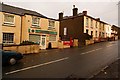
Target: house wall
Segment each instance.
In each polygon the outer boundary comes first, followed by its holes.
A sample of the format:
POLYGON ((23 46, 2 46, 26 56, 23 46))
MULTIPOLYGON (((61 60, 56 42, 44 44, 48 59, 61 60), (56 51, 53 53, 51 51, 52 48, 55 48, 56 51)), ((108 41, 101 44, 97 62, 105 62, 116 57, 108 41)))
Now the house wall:
POLYGON ((84 22, 83 24, 84 20, 83 22, 83 17, 76 17, 68 19, 67 19, 60 21, 60 37, 62 37, 62 40, 71 40, 68 38, 72 37, 74 39, 78 39, 78 42, 79 46, 82 45, 86 44, 85 43, 83 34, 84 30, 83 31, 84 22), (64 28, 67 28, 67 34, 65 37, 64 32, 64 28))
POLYGON ((99 37, 99 21, 97 21, 97 27, 96 24, 96 20, 93 19, 88 17, 86 16, 84 16, 84 33, 86 33, 86 29, 88 29, 88 34, 91 35, 91 31, 93 31, 93 39, 97 37, 98 37, 99 37), (86 25, 86 20, 87 22, 86 18, 88 18, 88 25, 86 25), (91 26, 91 19, 92 19, 93 23, 92 24, 94 26, 91 26), (96 35, 96 30, 97 32, 97 36, 96 35))
POLYGON ((29 42, 29 34, 33 34, 41 36, 44 35, 46 36, 46 48, 48 48, 48 44, 50 41, 49 40, 49 36, 54 35, 54 34, 39 33, 35 32, 31 32, 31 31, 29 33, 29 30, 33 30, 36 31, 37 30, 41 30, 48 31, 57 32, 56 37, 56 41, 51 42, 52 44, 52 48, 57 48, 58 47, 59 33, 59 21, 55 21, 55 29, 53 30, 48 30, 49 23, 49 19, 43 18, 38 17, 40 18, 39 23, 39 27, 37 28, 38 27, 33 27, 32 24, 32 16, 30 15, 26 15, 24 16, 23 16, 22 20, 23 18, 22 31, 22 41, 28 40, 29 42))
MULTIPOLYGON (((14 26, 12 26, 8 24, 9 25, 4 25, 4 12, 1 12, 0 15, 2 15, 2 35, 1 35, 2 37, 3 33, 14 33, 14 44, 20 44, 20 40, 21 30, 21 16, 13 14, 11 15, 14 15, 15 19, 15 21, 14 26)), ((0 41, 1 41, 1 40, 0 39, 0 41)))
POLYGON ((2 12, 0 12, 0 44, 2 44, 2 22, 1 24, 2 20, 2 12))
POLYGON ((105 37, 111 37, 111 31, 112 33, 111 27, 113 26, 106 24, 105 27, 105 34, 106 32, 105 37))

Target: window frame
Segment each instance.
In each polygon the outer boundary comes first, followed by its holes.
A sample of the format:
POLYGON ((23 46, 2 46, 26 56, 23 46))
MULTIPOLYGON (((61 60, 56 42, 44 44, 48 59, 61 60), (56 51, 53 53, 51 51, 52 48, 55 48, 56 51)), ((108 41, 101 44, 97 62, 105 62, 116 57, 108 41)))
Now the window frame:
POLYGON ((91 18, 91 28, 93 28, 93 20, 91 18))
POLYGON ((86 17, 86 25, 88 28, 89 24, 89 19, 90 18, 86 17))
POLYGON ((53 20, 49 20, 48 30, 52 30, 55 29, 55 21, 53 20), (50 25, 51 22, 53 22, 53 25, 50 25))
POLYGON ((3 18, 3 25, 13 25, 14 27, 15 23, 15 15, 7 13, 4 13, 3 18), (5 15, 13 16, 13 22, 9 22, 5 21, 5 15))
POLYGON ((56 42, 57 40, 57 36, 55 35, 50 35, 49 38, 49 42, 56 42), (50 40, 50 37, 53 36, 55 37, 55 40, 50 40))
POLYGON ((40 27, 40 17, 34 16, 32 16, 32 27, 40 27), (33 20, 34 19, 35 19, 36 17, 38 21, 36 25, 33 20))
POLYGON ((14 44, 14 38, 15 36, 14 35, 16 34, 12 33, 7 33, 3 33, 3 44, 14 44), (8 39, 10 38, 10 35, 9 36, 8 34, 14 34, 12 35, 12 39, 8 39), (4 39, 5 37, 5 41, 4 39), (7 36, 5 34, 8 36, 6 37, 7 36))

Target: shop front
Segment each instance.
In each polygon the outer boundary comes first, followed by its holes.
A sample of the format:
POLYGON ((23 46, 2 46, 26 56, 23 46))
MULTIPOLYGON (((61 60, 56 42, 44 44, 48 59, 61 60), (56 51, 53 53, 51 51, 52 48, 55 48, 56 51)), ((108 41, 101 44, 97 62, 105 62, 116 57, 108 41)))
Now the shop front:
MULTIPOLYGON (((28 29, 29 33, 29 41, 36 43, 38 43, 40 45, 40 49, 44 49, 48 48, 48 46, 49 42, 54 43, 50 41, 54 38, 51 39, 51 38, 54 34, 55 37, 57 34, 57 32, 44 30, 32 29, 28 29)), ((56 46, 57 44, 57 39, 56 41, 56 46)))

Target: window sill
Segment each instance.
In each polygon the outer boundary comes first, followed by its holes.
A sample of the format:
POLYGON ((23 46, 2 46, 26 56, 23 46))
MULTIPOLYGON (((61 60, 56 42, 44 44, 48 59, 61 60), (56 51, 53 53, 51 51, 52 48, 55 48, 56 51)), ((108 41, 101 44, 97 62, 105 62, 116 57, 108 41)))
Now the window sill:
POLYGON ((13 24, 8 23, 5 23, 1 25, 4 26, 15 27, 15 25, 13 24))
POLYGON ((34 28, 41 29, 41 27, 39 26, 33 26, 30 28, 34 28))

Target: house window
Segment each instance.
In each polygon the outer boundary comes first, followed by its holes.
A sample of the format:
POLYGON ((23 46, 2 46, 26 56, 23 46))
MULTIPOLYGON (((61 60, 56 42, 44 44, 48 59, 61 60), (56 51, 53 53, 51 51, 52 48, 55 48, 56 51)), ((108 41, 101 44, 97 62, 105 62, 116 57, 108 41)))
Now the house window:
POLYGON ((100 22, 99 28, 101 31, 101 24, 100 22))
POLYGON ((99 37, 101 37, 101 31, 99 34, 99 37))
POLYGON ((104 37, 104 32, 102 32, 102 37, 104 37))
POLYGON ((98 24, 96 20, 96 22, 96 29, 98 24))
POLYGON ((88 29, 86 29, 86 33, 88 34, 88 29))
POLYGON ((103 31, 104 29, 104 23, 103 25, 103 31))
POLYGON ((96 38, 97 36, 97 30, 96 32, 96 38))
POLYGON ((48 28, 49 30, 54 29, 55 29, 55 21, 51 20, 49 20, 49 24, 48 28))
POLYGON ((56 35, 50 35, 49 37, 49 41, 56 41, 56 35))
POLYGON ((14 25, 14 15, 6 14, 4 14, 4 24, 7 24, 14 25))
POLYGON ((32 26, 39 27, 39 22, 40 18, 38 17, 33 16, 32 19, 32 26))
POLYGON ((93 27, 93 20, 91 18, 91 27, 93 27))
POLYGON ((14 41, 14 33, 3 33, 3 43, 13 43, 14 41))
POLYGON ((86 18, 86 25, 88 28, 88 18, 86 18))

